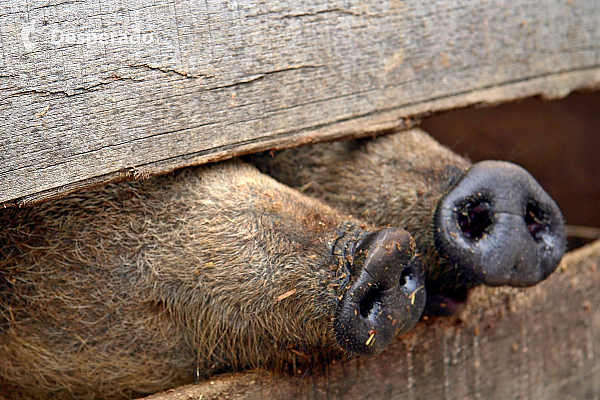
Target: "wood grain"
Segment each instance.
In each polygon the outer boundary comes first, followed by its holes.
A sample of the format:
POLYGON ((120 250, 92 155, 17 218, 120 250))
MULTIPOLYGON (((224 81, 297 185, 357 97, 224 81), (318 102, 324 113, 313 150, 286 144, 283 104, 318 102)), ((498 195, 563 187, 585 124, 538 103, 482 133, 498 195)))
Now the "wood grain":
POLYGON ((468 307, 458 319, 444 318, 419 323, 413 332, 400 338, 381 355, 370 359, 348 359, 326 367, 316 367, 311 371, 298 371, 298 376, 284 376, 263 371, 224 375, 205 382, 150 396, 147 400, 272 399, 405 399, 414 400, 437 399, 481 399, 500 400, 509 399, 556 400, 581 399, 598 400, 600 396, 600 314, 597 309, 600 299, 600 240, 567 254, 557 272, 536 287, 526 289, 504 288, 500 289, 478 288, 469 301, 468 307))
POLYGON ((22 206, 57 197, 86 186, 162 173, 181 167, 223 159, 254 151, 356 135, 369 135, 410 124, 410 119, 431 112, 477 104, 490 104, 536 95, 557 98, 576 90, 600 87, 600 9, 596 0, 436 1, 294 1, 208 2, 156 0, 152 1, 30 0, 0 3, 0 122, 0 204, 22 206))

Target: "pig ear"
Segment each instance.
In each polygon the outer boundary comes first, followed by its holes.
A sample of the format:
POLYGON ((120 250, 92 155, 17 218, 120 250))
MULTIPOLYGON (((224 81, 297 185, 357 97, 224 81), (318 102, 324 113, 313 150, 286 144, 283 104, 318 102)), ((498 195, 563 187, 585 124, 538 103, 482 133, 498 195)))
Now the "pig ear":
POLYGON ((349 288, 345 292, 339 304, 334 324, 335 333, 338 344, 347 351, 360 355, 373 355, 382 352, 396 335, 412 329, 421 316, 425 303, 424 274, 420 261, 416 253, 414 240, 407 232, 399 229, 388 228, 380 230, 368 236, 358 247, 351 270, 352 274, 349 288))
POLYGON ((535 284, 544 279, 555 270, 565 250, 566 238, 563 219, 558 206, 527 171, 512 163, 496 161, 485 161, 474 165, 448 194, 439 201, 434 218, 434 231, 435 245, 438 253, 460 268, 465 279, 494 286, 500 285, 527 286, 535 284))

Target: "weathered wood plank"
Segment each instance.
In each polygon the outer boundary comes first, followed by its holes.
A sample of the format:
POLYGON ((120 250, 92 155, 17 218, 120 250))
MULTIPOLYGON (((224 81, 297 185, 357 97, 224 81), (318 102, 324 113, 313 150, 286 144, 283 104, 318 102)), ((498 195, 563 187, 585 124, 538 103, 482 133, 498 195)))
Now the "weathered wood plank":
POLYGON ((425 2, 334 0, 328 2, 256 1, 252 2, 134 1, 54 1, 0 2, 0 159, 0 205, 23 205, 57 196, 79 188, 109 181, 166 172, 178 167, 222 159, 242 153, 352 135, 362 135, 403 126, 405 119, 434 111, 480 103, 488 104, 539 94, 552 98, 563 96, 574 90, 600 87, 600 9, 597 0, 483 1, 451 1, 425 2))
POLYGON ((262 371, 225 375, 206 382, 151 396, 147 400, 203 399, 361 399, 516 399, 555 400, 582 399, 596 400, 600 398, 600 314, 597 309, 600 299, 600 240, 567 254, 557 272, 537 287, 525 289, 501 289, 479 288, 470 301, 467 309, 459 319, 441 319, 420 323, 413 332, 400 338, 381 355, 370 359, 351 359, 329 366, 324 370, 300 371, 298 376, 283 376, 262 371))

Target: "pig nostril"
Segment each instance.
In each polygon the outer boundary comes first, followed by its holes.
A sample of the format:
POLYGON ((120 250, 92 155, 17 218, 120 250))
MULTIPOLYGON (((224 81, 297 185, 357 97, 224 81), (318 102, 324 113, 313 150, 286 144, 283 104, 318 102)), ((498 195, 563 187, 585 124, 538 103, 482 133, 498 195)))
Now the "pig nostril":
POLYGON ((491 207, 490 203, 486 201, 476 200, 467 200, 459 209, 457 219, 458 224, 465 237, 476 240, 481 238, 488 228, 492 225, 492 221, 490 213, 491 207))
POLYGON ((380 299, 381 291, 375 286, 369 290, 359 304, 359 310, 362 317, 365 318, 372 314, 377 305, 381 305, 381 297, 380 299))
POLYGON ((406 285, 412 275, 412 269, 409 265, 409 267, 404 268, 401 273, 401 275, 399 281, 400 286, 402 287, 406 285))
POLYGON ((549 226, 549 219, 547 215, 544 211, 539 204, 533 201, 529 201, 526 206, 525 215, 525 221, 529 231, 533 238, 537 240, 541 240, 545 228, 549 226))

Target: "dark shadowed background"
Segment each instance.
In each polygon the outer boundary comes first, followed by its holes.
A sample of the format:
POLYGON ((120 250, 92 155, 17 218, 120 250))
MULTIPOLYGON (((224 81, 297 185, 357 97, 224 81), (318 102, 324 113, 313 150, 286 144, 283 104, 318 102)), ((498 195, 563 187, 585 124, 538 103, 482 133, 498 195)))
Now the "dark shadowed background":
POLYGON ((486 159, 503 159, 519 164, 531 172, 545 189, 558 203, 565 217, 567 224, 600 228, 600 92, 592 93, 576 93, 558 101, 548 101, 538 98, 531 98, 490 108, 475 108, 461 109, 429 117, 423 120, 421 126, 438 140, 459 153, 467 156, 474 161, 486 159))

